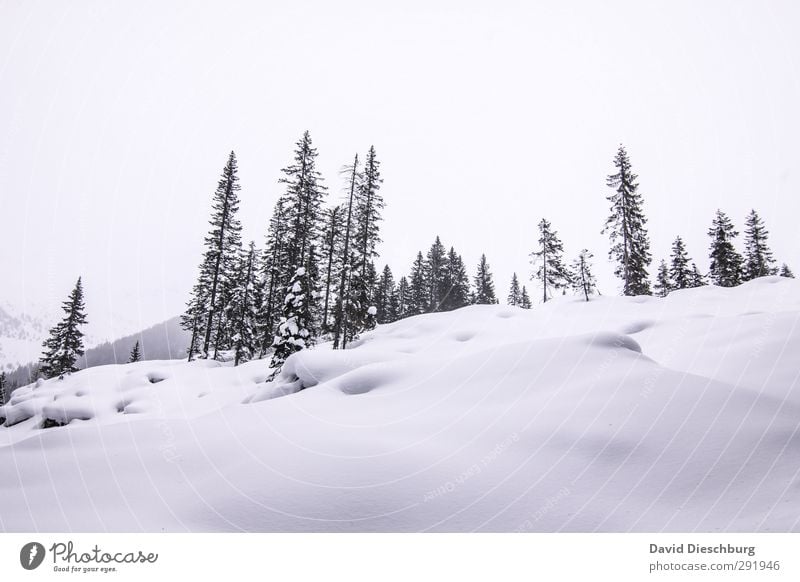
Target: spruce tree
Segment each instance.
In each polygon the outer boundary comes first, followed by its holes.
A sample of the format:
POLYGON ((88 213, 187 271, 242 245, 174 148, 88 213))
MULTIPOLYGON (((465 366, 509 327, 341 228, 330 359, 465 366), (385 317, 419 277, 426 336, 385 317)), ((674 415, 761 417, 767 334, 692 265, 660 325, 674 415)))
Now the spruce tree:
POLYGON ((520 308, 521 307, 524 309, 532 309, 532 303, 526 288, 523 284, 521 294, 520 308))
POLYGON ((521 306, 522 298, 521 291, 518 279, 516 273, 513 273, 509 293, 507 299, 507 304, 511 306, 521 306))
POLYGON ((326 223, 324 247, 324 252, 326 264, 326 272, 324 280, 324 300, 322 320, 322 331, 328 331, 329 327, 329 315, 332 304, 331 300, 332 294, 335 289, 337 277, 338 247, 341 234, 342 210, 340 205, 326 211, 326 223))
POLYGON ((283 303, 283 314, 279 323, 276 336, 273 342, 273 354, 270 365, 275 370, 273 377, 277 374, 288 357, 295 352, 309 347, 313 345, 315 337, 309 299, 310 289, 307 273, 305 267, 298 267, 285 290, 286 294, 283 303))
POLYGON ((232 322, 233 335, 232 343, 234 366, 251 359, 257 354, 259 349, 256 296, 258 284, 257 277, 258 267, 258 257, 254 242, 250 241, 248 252, 240 257, 236 278, 237 283, 230 303, 228 319, 232 322))
POLYGON ((716 214, 708 233, 712 240, 710 248, 710 257, 711 261, 709 275, 713 283, 722 287, 732 287, 738 285, 742 282, 742 269, 743 259, 733 246, 733 241, 738 234, 730 220, 720 209, 716 214))
POLYGON ((557 233, 546 219, 542 219, 538 225, 539 234, 538 245, 538 250, 531 253, 532 263, 538 267, 534 275, 542 284, 543 292, 543 302, 547 301, 552 294, 552 289, 559 289, 567 287, 571 281, 570 273, 563 263, 563 245, 559 238, 557 233))
POLYGON ((437 237, 426 255, 423 270, 427 295, 426 303, 428 306, 428 312, 442 311, 442 305, 449 290, 447 273, 448 268, 445 248, 437 235, 437 237))
POLYGON ((590 251, 584 248, 573 262, 573 273, 572 286, 575 291, 584 295, 586 301, 589 301, 589 296, 596 292, 596 279, 593 273, 592 263, 593 255, 590 251))
POLYGON ((745 251, 743 273, 743 280, 750 280, 760 277, 777 274, 772 253, 767 243, 769 233, 755 210, 751 210, 745 221, 745 251))
POLYGON ((789 267, 786 263, 783 263, 780 269, 779 274, 781 277, 791 278, 795 278, 793 273, 789 267))
POLYGON ((182 321, 184 328, 192 332, 189 349, 189 361, 196 355, 208 358, 212 349, 215 357, 219 350, 227 348, 224 344, 226 335, 224 316, 234 270, 241 245, 241 225, 237 217, 239 202, 238 166, 235 154, 232 150, 224 169, 213 197, 211 221, 211 228, 204 242, 206 248, 199 270, 199 276, 182 321))
POLYGON ((418 252, 417 256, 413 264, 409 278, 409 298, 407 312, 409 316, 424 313, 428 311, 428 296, 425 278, 425 262, 422 253, 418 252))
POLYGON ((690 259, 688 255, 682 238, 678 236, 673 243, 669 271, 669 278, 672 283, 673 289, 686 289, 694 286, 694 276, 693 269, 689 267, 690 259))
POLYGON ((263 356, 272 343, 275 336, 276 326, 282 307, 281 302, 284 298, 284 289, 288 285, 287 270, 286 243, 289 224, 287 212, 284 199, 280 198, 276 204, 268 226, 266 242, 261 261, 261 278, 259 289, 260 301, 257 302, 258 311, 257 324, 257 332, 260 339, 259 355, 263 356))
POLYGON ((8 400, 10 396, 10 391, 5 371, 0 372, 0 405, 5 404, 8 400))
POLYGON ((140 347, 140 343, 137 339, 130 353, 128 363, 135 363, 141 361, 142 357, 140 347))
POLYGON ((402 319, 409 316, 409 306, 411 299, 410 290, 407 277, 403 276, 399 280, 397 288, 397 318, 402 319))
POLYGON ((689 279, 689 288, 695 288, 704 286, 707 284, 705 276, 701 274, 698 268, 694 262, 692 262, 691 271, 691 275, 689 279))
POLYGON ((472 304, 498 304, 495 292, 492 275, 485 254, 482 254, 474 280, 474 292, 472 300, 472 304))
POLYGON ((468 274, 462 258, 451 245, 445 260, 444 279, 444 296, 441 304, 440 311, 449 311, 461 308, 470 304, 470 286, 468 274))
POLYGON ((607 177, 607 186, 614 189, 614 193, 607 198, 611 204, 611 213, 602 232, 608 232, 611 244, 609 255, 617 264, 615 274, 623 280, 622 294, 627 296, 651 294, 647 268, 651 261, 649 237, 645 226, 647 222, 642 209, 642 197, 638 190, 637 175, 632 172, 630 160, 624 147, 621 144, 613 162, 618 172, 607 177))
POLYGON ((78 371, 77 360, 84 355, 83 334, 79 327, 87 323, 82 283, 80 276, 67 300, 61 304, 66 316, 50 330, 50 334, 43 344, 44 351, 40 360, 41 365, 40 370, 41 374, 48 378, 58 377, 63 379, 64 375, 78 371))
POLYGON ((670 279, 669 269, 665 260, 661 260, 657 271, 656 282, 654 287, 656 296, 661 297, 666 297, 673 288, 672 282, 670 279))
POLYGON ((348 198, 344 208, 341 258, 339 264, 339 280, 334 318, 334 333, 333 348, 345 347, 349 337, 355 331, 349 321, 349 317, 352 311, 351 300, 351 283, 355 253, 351 248, 351 242, 355 225, 355 216, 357 189, 360 182, 359 161, 357 153, 352 164, 343 168, 342 173, 348 177, 348 198))
POLYGON ((389 323, 396 320, 397 312, 395 285, 393 275, 389 266, 385 265, 377 283, 375 299, 376 313, 376 320, 378 324, 382 324, 389 323))

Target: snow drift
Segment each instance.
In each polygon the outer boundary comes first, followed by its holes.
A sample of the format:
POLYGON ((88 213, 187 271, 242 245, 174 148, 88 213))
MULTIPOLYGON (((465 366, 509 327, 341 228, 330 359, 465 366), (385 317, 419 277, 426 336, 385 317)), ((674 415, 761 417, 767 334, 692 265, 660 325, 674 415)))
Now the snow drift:
POLYGON ((43 381, 19 390, 0 413, 10 427, 0 429, 0 527, 7 531, 219 531, 800 531, 800 390, 800 283, 771 276, 729 290, 711 287, 675 292, 665 299, 598 297, 589 302, 566 296, 529 311, 501 306, 475 306, 448 313, 423 315, 380 327, 343 352, 323 346, 293 355, 273 383, 265 360, 234 367, 213 362, 149 362, 93 368, 60 380, 43 381))

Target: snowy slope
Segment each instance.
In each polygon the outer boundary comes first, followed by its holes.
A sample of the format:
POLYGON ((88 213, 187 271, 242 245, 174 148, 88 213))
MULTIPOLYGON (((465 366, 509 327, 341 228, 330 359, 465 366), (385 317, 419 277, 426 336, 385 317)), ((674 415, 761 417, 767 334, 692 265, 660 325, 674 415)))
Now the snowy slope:
POLYGON ((733 289, 705 288, 676 292, 665 299, 602 297, 588 303, 566 296, 529 311, 500 306, 475 306, 448 313, 420 316, 377 328, 352 349, 335 352, 324 346, 293 356, 275 382, 264 383, 269 371, 263 361, 232 368, 212 362, 154 362, 100 367, 18 390, 2 413, 14 426, 0 429, 0 528, 7 530, 174 531, 193 530, 310 531, 509 531, 800 530, 800 357, 800 282, 768 277, 733 289))

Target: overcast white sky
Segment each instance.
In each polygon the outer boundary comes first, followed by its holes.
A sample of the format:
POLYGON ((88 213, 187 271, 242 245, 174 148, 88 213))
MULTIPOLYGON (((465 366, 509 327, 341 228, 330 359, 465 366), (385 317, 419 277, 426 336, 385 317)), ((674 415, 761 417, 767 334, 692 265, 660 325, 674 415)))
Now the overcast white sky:
POLYGON ((607 214, 605 178, 618 143, 626 143, 644 195, 655 259, 666 256, 675 234, 682 234, 702 270, 707 269, 707 229, 717 206, 727 211, 740 227, 747 210, 755 206, 768 224, 775 254, 800 272, 797 230, 800 188, 800 3, 791 1, 713 2, 249 2, 26 2, 0 1, 0 238, 1 298, 23 305, 59 304, 79 273, 84 276, 91 319, 100 324, 119 320, 119 331, 165 319, 181 311, 195 276, 215 184, 230 149, 239 155, 244 235, 262 245, 269 213, 280 191, 277 181, 298 137, 308 128, 320 152, 319 163, 332 193, 340 193, 339 167, 374 143, 383 166, 386 207, 381 254, 398 275, 407 271, 417 250, 426 250, 436 233, 462 253, 471 271, 485 251, 504 299, 512 270, 528 278, 535 223, 544 215, 558 228, 570 257, 586 246, 596 254, 603 292, 617 292, 606 261, 608 241, 600 232, 607 214))

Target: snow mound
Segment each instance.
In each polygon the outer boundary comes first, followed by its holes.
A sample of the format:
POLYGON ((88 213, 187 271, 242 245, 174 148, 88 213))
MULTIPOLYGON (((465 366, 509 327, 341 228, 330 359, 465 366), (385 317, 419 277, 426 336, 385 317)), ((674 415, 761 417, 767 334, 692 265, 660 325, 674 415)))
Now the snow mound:
POLYGON ((800 282, 766 277, 729 290, 711 287, 674 292, 664 299, 599 297, 589 302, 564 296, 528 311, 506 306, 474 306, 447 313, 423 315, 376 328, 346 350, 334 351, 325 345, 293 354, 273 382, 265 360, 234 367, 213 362, 150 362, 97 368, 20 389, 0 412, 10 427, 0 430, 0 487, 3 491, 2 527, 7 530, 126 531, 799 531, 800 393, 800 282))

